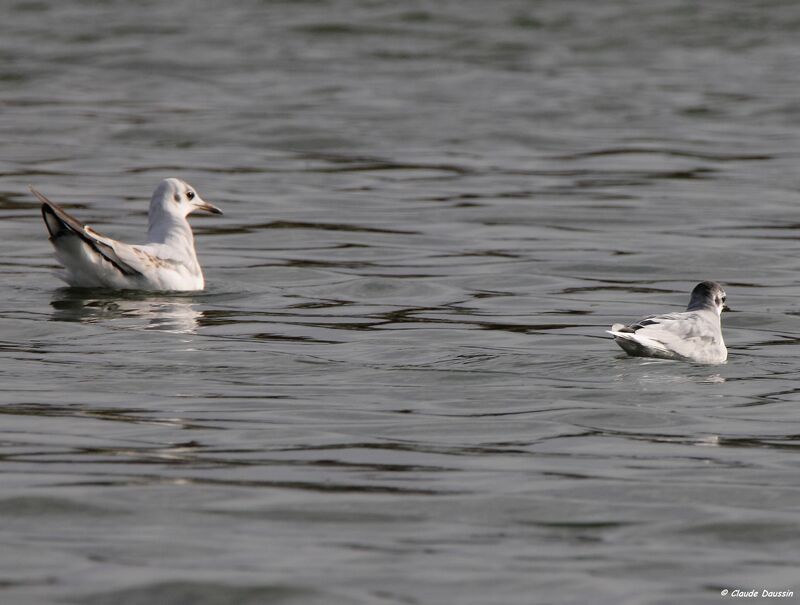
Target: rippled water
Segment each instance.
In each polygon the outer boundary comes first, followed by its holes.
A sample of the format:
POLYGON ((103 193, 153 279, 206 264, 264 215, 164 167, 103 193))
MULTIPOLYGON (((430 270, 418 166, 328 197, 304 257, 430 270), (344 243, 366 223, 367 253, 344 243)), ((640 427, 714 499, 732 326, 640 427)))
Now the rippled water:
POLYGON ((1 266, 0 600, 4 603, 173 604, 343 603, 348 604, 719 603, 721 589, 800 589, 800 562, 798 266, 800 119, 800 9, 796 3, 660 2, 241 2, 222 10, 213 2, 94 2, 12 1, 0 8, 0 252, 1 266), (135 241, 144 235, 148 194, 165 175, 185 178, 227 214, 193 219, 209 289, 200 294, 176 296, 65 289, 50 274, 55 265, 30 183, 109 235, 135 241), (623 357, 604 331, 611 323, 683 307, 695 282, 722 280, 735 312, 724 316, 729 363, 711 367, 623 357))

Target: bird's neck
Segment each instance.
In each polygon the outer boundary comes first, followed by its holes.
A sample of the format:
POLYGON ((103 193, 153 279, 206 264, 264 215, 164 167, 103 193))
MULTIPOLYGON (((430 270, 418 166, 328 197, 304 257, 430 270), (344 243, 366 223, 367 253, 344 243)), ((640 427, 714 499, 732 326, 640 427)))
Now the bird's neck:
POLYGON ((186 218, 164 213, 151 213, 149 218, 148 243, 164 244, 177 249, 183 250, 192 256, 195 256, 193 232, 186 218))
POLYGON ((690 311, 711 310, 716 312, 716 308, 713 302, 710 301, 705 298, 697 298, 693 297, 688 305, 686 310, 690 311))

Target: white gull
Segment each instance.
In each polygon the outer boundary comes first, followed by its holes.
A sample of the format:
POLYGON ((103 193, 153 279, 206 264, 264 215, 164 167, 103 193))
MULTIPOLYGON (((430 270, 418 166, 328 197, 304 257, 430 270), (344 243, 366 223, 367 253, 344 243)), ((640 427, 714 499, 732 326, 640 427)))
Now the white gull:
POLYGON ((629 355, 681 360, 710 364, 723 363, 727 358, 727 351, 721 331, 721 312, 727 310, 725 292, 721 285, 712 281, 704 281, 697 285, 692 292, 689 304, 685 312, 681 312, 649 316, 631 325, 614 324, 608 332, 613 335, 617 344, 629 355))
POLYGON ((147 243, 142 245, 127 244, 105 236, 79 221, 32 187, 32 191, 42 203, 42 213, 57 259, 65 268, 56 274, 69 285, 75 287, 94 287, 156 291, 198 291, 205 287, 204 277, 195 252, 193 233, 186 216, 195 211, 204 211, 222 215, 220 210, 200 197, 192 186, 177 178, 167 178, 159 183, 151 197, 147 243))

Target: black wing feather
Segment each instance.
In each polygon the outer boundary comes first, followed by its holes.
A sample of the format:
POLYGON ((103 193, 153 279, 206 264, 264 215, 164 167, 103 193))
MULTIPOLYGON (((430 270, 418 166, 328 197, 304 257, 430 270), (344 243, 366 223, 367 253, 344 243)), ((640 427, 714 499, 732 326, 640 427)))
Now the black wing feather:
POLYGON ((123 261, 110 246, 92 238, 86 233, 84 224, 32 187, 30 189, 42 204, 42 215, 47 228, 50 234, 51 241, 68 234, 74 234, 80 238, 96 252, 125 275, 140 275, 142 273, 123 261))

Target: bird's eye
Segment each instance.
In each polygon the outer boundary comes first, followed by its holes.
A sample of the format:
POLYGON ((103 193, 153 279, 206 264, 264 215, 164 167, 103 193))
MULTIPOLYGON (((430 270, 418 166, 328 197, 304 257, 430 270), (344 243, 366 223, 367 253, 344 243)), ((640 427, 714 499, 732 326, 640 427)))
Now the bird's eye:
POLYGON ((190 200, 194 199, 195 195, 196 194, 192 191, 188 191, 186 194, 187 198, 190 200))

